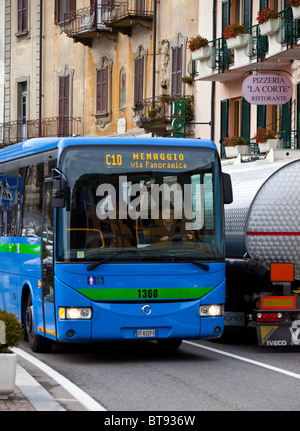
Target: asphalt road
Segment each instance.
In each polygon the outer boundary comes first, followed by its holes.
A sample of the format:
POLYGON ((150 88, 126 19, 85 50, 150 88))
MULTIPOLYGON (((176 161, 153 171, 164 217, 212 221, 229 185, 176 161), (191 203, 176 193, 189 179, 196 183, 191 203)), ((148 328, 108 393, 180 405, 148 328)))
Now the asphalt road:
POLYGON ((191 411, 300 411, 300 348, 259 348, 252 339, 241 339, 224 343, 208 341, 185 341, 177 352, 162 352, 155 342, 127 343, 92 345, 61 345, 54 347, 50 354, 33 354, 27 343, 22 342, 20 348, 30 353, 64 376, 92 397, 109 411, 174 411, 178 412, 191 411))

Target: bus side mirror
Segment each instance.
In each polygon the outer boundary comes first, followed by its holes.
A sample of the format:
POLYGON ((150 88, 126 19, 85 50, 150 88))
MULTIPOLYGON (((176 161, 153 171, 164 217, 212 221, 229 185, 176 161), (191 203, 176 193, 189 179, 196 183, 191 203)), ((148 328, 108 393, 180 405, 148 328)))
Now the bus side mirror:
POLYGON ((52 206, 55 208, 61 208, 65 207, 66 197, 67 183, 65 180, 61 179, 57 180, 56 179, 52 181, 53 186, 52 193, 52 206))
POLYGON ((233 201, 233 197, 232 184, 230 175, 226 173, 222 173, 223 181, 223 196, 224 204, 231 204, 233 201))

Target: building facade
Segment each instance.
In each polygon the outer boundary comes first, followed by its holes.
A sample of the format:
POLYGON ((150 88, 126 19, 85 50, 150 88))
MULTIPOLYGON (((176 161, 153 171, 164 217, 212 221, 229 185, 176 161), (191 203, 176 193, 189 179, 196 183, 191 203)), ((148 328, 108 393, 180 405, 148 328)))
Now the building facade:
MULTIPOLYGON (((263 127, 274 131, 280 139, 280 145, 284 148, 300 148, 300 21, 287 0, 215 0, 208 2, 204 0, 200 0, 200 10, 204 12, 199 17, 199 33, 209 40, 210 54, 205 60, 196 60, 196 73, 195 78, 197 89, 197 122, 206 121, 211 121, 212 127, 211 134, 216 143, 220 146, 223 158, 225 156, 224 147, 224 138, 230 136, 241 136, 249 143, 254 143, 253 138, 258 128, 263 127), (263 88, 265 98, 257 104, 258 98, 253 103, 248 101, 242 90, 243 84, 246 78, 253 75, 264 78, 266 84, 263 88), (243 24, 245 28, 245 41, 241 47, 228 48, 229 39, 225 39, 223 34, 227 25, 235 23, 243 24), (292 98, 284 103, 271 101, 272 93, 282 82, 286 82, 287 77, 292 87, 292 98), (274 27, 266 31, 259 23, 258 16, 266 7, 274 9, 278 16, 273 22, 274 27), (199 97, 200 92, 205 97, 206 113, 199 97), (207 111, 211 106, 211 112, 207 111)), ((207 128, 198 125, 195 133, 202 137, 209 137, 207 128)))
MULTIPOLYGON (((5 24, 3 38, 4 60, 3 118, 0 122, 0 146, 39 136, 133 136, 137 135, 154 136, 170 136, 174 130, 172 126, 173 113, 172 108, 173 101, 186 102, 185 123, 194 119, 194 86, 191 80, 193 65, 190 54, 186 49, 187 40, 198 33, 199 21, 199 4, 193 0, 117 0, 3 0, 5 24)), ((190 125, 184 132, 194 137, 194 126, 190 125)))

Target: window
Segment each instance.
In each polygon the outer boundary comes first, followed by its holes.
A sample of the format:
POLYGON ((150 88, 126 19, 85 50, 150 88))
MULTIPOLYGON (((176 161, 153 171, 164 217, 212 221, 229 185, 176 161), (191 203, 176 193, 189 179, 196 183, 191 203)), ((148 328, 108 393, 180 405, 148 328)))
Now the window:
POLYGON ((119 92, 119 108, 121 109, 125 108, 126 104, 126 72, 124 68, 122 68, 120 72, 119 92))
POLYGON ((55 23, 63 22, 65 13, 67 13, 72 12, 76 10, 76 0, 55 0, 55 23))
POLYGON ((102 57, 101 61, 97 64, 94 65, 94 84, 94 115, 95 123, 99 127, 104 128, 107 124, 111 122, 112 112, 112 61, 106 57, 102 57))
POLYGON ((135 59, 135 65, 134 86, 134 102, 140 102, 143 100, 143 96, 144 74, 144 58, 143 56, 135 59))
POLYGON ((24 33, 28 31, 28 0, 18 0, 18 33, 24 33))
POLYGON ((232 120, 231 127, 232 133, 230 133, 230 135, 235 136, 240 136, 241 130, 241 99, 236 99, 231 101, 232 113, 232 120))
POLYGON ((96 113, 99 114, 107 113, 108 105, 108 69, 106 66, 105 68, 97 69, 97 78, 96 105, 96 113))
POLYGON ((172 48, 172 85, 171 89, 172 91, 172 95, 181 95, 182 93, 182 72, 183 50, 183 46, 181 45, 182 46, 177 46, 172 48))
POLYGON ((69 91, 70 79, 69 75, 67 75, 59 78, 59 136, 68 136, 69 134, 69 91))
POLYGON ((19 128, 20 126, 19 135, 21 139, 21 140, 25 140, 27 137, 27 122, 28 102, 27 81, 23 81, 25 82, 21 82, 18 84, 19 96, 18 106, 19 114, 19 128))

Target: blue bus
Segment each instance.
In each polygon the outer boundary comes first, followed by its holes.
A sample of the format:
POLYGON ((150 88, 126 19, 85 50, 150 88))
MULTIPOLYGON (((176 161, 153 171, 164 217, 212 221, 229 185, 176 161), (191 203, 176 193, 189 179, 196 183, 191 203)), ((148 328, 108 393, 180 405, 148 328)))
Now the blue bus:
POLYGON ((222 334, 224 322, 225 278, 223 205, 231 202, 231 184, 229 175, 222 174, 216 145, 210 141, 169 138, 90 138, 77 137, 32 139, 0 150, 0 307, 16 314, 22 322, 25 338, 34 352, 48 352, 54 342, 69 343, 95 343, 118 340, 155 340, 163 347, 178 349, 183 339, 215 338, 222 334))

